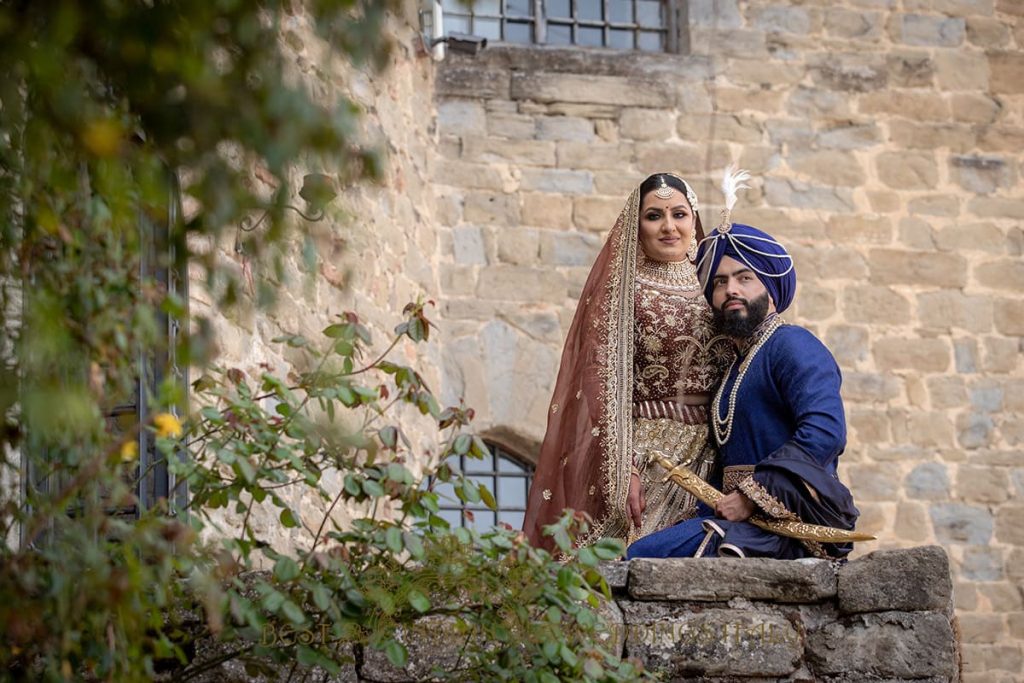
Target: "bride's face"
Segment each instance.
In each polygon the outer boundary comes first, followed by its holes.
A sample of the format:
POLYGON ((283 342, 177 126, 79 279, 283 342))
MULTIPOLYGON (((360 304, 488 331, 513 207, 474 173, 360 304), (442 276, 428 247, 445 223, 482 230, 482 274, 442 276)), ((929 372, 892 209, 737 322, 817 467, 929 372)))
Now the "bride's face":
POLYGON ((694 214, 685 196, 672 187, 672 193, 669 198, 663 199, 657 196, 656 191, 652 191, 642 198, 639 226, 639 240, 645 254, 651 260, 667 262, 681 261, 685 259, 695 224, 694 214))

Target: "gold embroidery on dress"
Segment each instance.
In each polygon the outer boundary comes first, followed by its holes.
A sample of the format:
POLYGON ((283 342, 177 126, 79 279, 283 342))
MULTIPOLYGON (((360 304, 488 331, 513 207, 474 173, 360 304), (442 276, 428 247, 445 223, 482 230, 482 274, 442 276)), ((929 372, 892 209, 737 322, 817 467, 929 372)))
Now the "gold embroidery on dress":
POLYGON ((759 508, 772 517, 785 520, 799 520, 798 516, 787 508, 783 503, 776 498, 750 475, 738 482, 737 488, 756 504, 759 508))
POLYGON ((552 492, 548 489, 544 489, 542 492, 542 497, 543 495, 544 500, 551 500, 552 496, 552 492))
POLYGON ((724 467, 722 492, 727 494, 735 490, 740 482, 753 474, 754 470, 754 465, 739 465, 735 466, 724 467))

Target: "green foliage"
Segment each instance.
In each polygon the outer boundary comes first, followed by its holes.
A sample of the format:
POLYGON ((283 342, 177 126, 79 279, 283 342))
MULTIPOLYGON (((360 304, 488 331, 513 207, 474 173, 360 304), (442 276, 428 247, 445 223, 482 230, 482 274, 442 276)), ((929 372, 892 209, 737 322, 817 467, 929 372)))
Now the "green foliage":
POLYGON ((297 191, 315 214, 343 188, 378 176, 378 152, 359 143, 359 107, 341 97, 330 106, 315 100, 290 71, 289 43, 296 25, 307 25, 346 62, 370 70, 384 65, 391 51, 384 25, 399 0, 317 0, 251 3, 232 0, 0 1, 0 616, 0 678, 62 680, 80 677, 125 681, 198 675, 206 665, 194 657, 197 638, 212 638, 256 669, 273 660, 337 670, 354 647, 376 648, 399 667, 409 656, 399 635, 438 618, 467 639, 456 667, 437 674, 463 680, 617 680, 637 673, 600 649, 594 605, 607 588, 593 566, 622 550, 609 542, 576 552, 571 542, 586 522, 566 516, 552 531, 566 562, 532 548, 515 531, 450 529, 439 516, 438 496, 422 479, 452 482, 459 499, 493 505, 493 496, 444 464, 449 453, 481 457, 487 446, 467 431, 473 412, 464 406, 441 408, 418 372, 387 357, 395 345, 425 342, 433 330, 423 303, 409 304, 386 352, 368 360, 371 334, 354 313, 343 316, 314 341, 290 334, 275 340, 307 360, 306 370, 288 377, 209 365, 210 322, 189 314, 173 274, 200 265, 221 307, 249 294, 216 259, 223 230, 234 231, 238 252, 273 257, 286 228, 283 212, 297 191), (190 493, 184 508, 172 490, 141 511, 140 482, 163 463, 190 493), (395 413, 440 429, 443 445, 426 471, 412 467, 423 460, 395 413), (192 388, 197 404, 181 432, 185 390, 174 368, 206 368, 192 388), (267 633, 317 633, 317 638, 265 638, 267 633), (273 190, 258 191, 254 173, 273 190))

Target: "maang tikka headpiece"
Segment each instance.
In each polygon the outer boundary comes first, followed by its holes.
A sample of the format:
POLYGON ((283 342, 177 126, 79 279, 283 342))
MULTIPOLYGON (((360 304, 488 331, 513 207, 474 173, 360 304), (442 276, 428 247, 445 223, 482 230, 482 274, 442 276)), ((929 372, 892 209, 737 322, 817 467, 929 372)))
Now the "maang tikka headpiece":
POLYGON ((654 193, 659 199, 667 199, 671 198, 674 189, 667 185, 664 174, 660 176, 661 183, 660 187, 657 188, 654 193))

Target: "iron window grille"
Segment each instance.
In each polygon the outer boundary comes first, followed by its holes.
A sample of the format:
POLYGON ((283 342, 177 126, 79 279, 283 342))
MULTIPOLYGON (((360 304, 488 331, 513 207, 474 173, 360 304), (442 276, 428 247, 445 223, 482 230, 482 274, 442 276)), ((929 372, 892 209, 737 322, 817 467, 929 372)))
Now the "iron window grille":
POLYGON ((524 460, 489 442, 490 454, 483 459, 454 455, 449 458, 448 463, 452 468, 465 474, 467 478, 477 484, 482 484, 493 493, 497 511, 490 510, 483 502, 462 504, 455 495, 451 484, 438 481, 433 483, 434 491, 440 496, 439 516, 444 519, 454 528, 459 526, 475 528, 481 531, 491 528, 497 523, 506 523, 514 529, 522 528, 529 488, 532 481, 534 467, 524 460))
POLYGON ((680 52, 681 48, 679 29, 682 22, 680 14, 684 0, 476 0, 470 4, 458 0, 442 0, 445 33, 466 33, 483 37, 489 40, 509 43, 563 46, 598 47, 656 52, 680 52))

